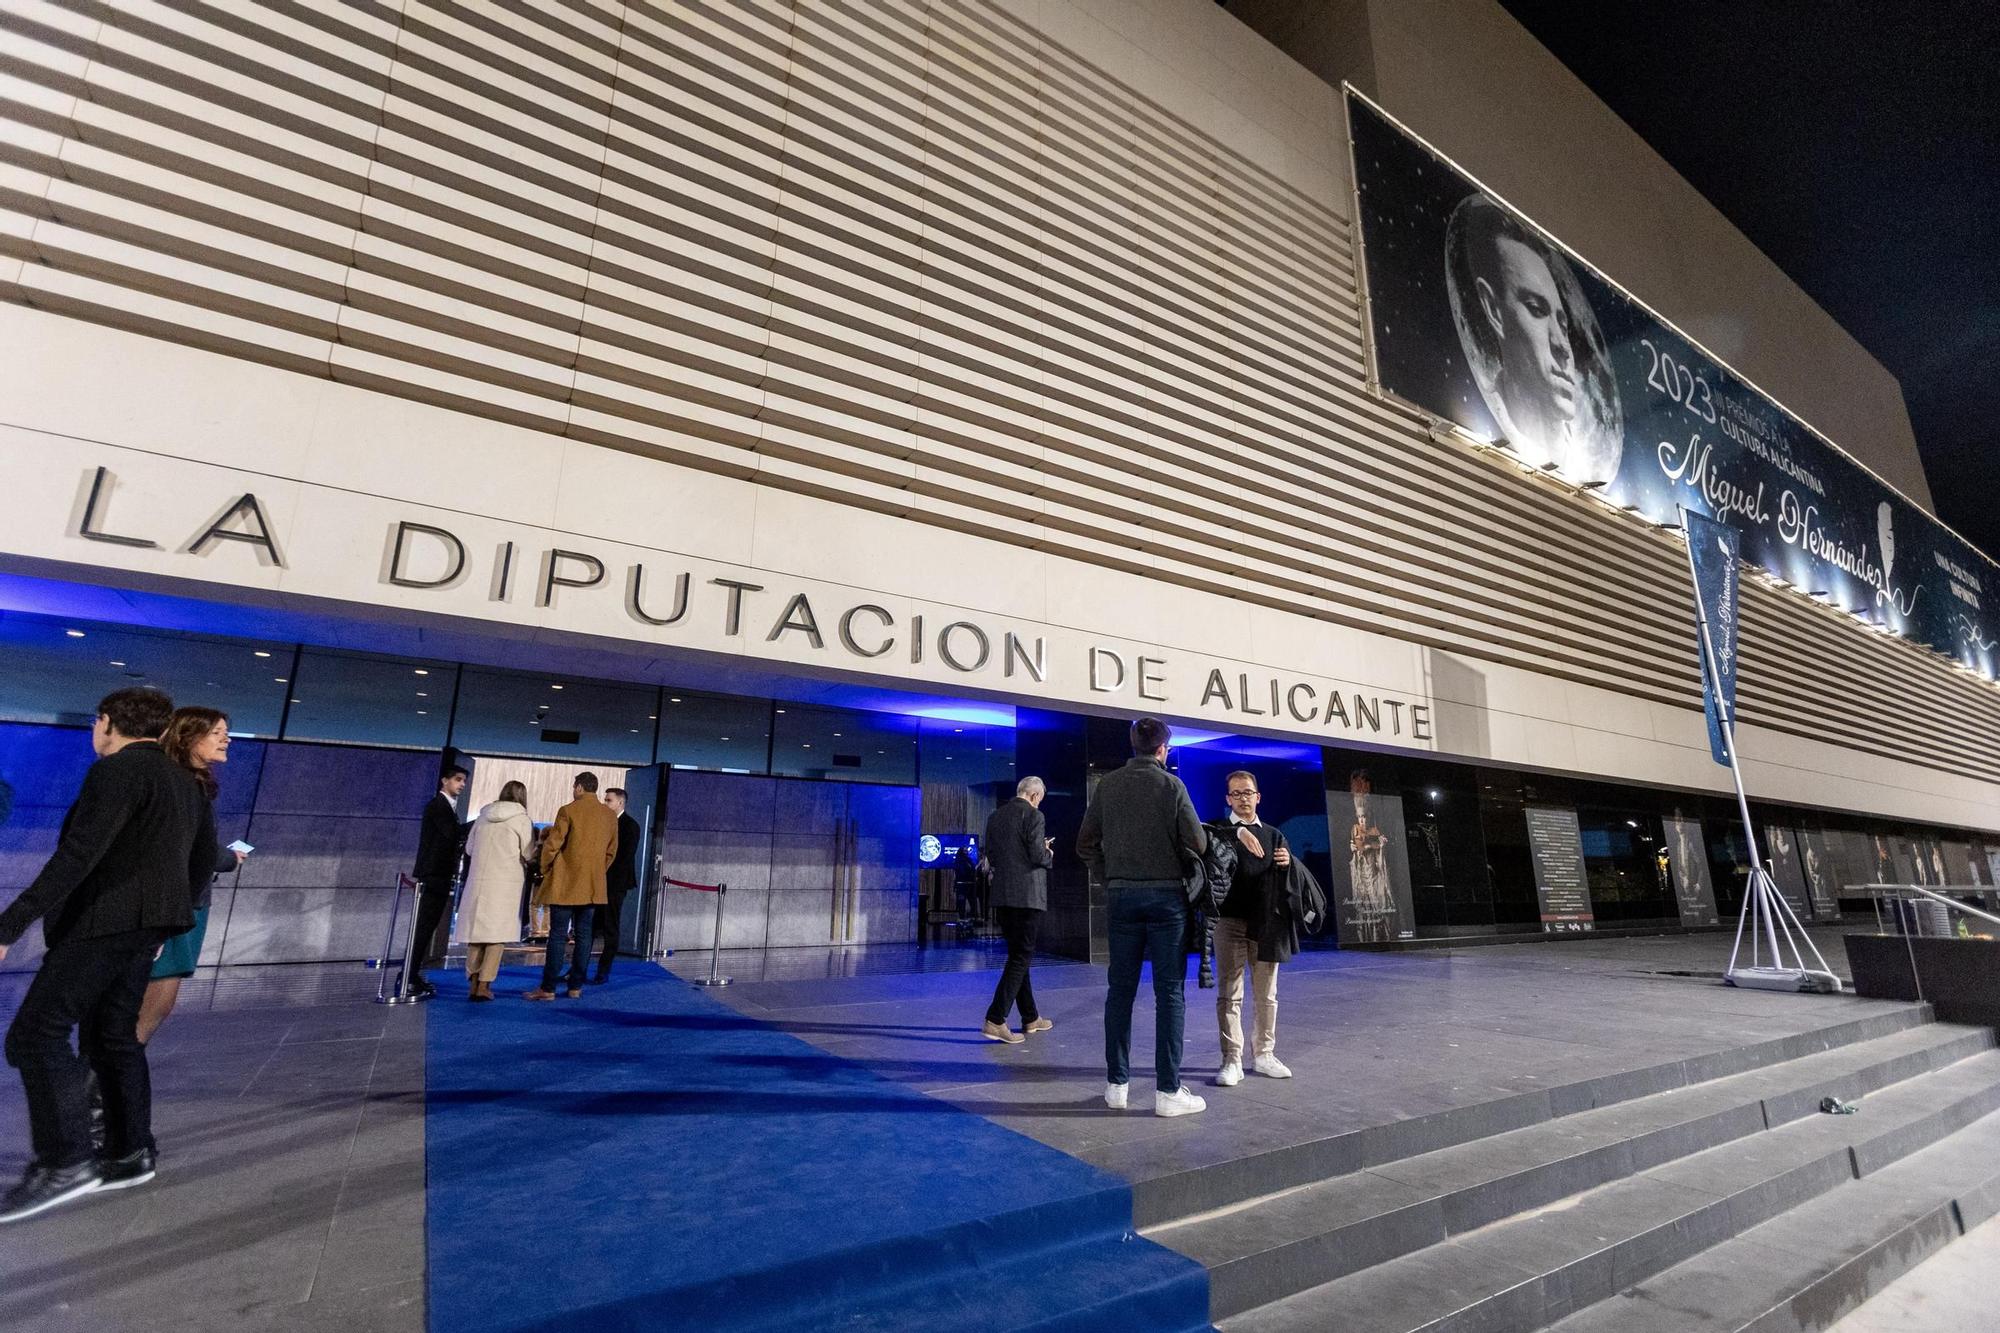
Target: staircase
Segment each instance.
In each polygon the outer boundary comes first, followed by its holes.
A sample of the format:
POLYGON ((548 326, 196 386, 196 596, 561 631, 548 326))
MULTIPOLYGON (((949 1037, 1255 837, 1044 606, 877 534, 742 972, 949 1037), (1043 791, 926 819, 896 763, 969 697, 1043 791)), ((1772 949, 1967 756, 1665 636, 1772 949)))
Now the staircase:
POLYGON ((1368 1146, 1363 1158, 1302 1179, 1296 1153, 1287 1164, 1250 1158, 1182 1196, 1206 1196, 1206 1211, 1142 1217, 1147 1237, 1200 1261, 1210 1273, 1211 1318, 1226 1333, 1333 1329, 1346 1333, 1484 1333, 1551 1328, 1566 1333, 1822 1330, 1924 1257, 2000 1209, 2000 1056, 1992 1030, 1936 1024, 1922 1005, 1807 1036, 1800 1045, 1745 1048, 1682 1079, 1612 1080, 1552 1091, 1548 1114, 1489 1133, 1409 1126, 1368 1146), (1857 1115, 1822 1114, 1825 1097, 1862 1101, 1857 1115))

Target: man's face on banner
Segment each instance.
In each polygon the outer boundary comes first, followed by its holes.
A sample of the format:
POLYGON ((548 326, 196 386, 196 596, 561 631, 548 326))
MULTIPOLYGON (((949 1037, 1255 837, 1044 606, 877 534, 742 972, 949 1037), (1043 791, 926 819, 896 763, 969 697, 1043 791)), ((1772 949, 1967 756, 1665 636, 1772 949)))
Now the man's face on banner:
POLYGON ((1500 343, 1500 390, 1510 416, 1520 430, 1537 434, 1543 444, 1559 440, 1578 414, 1578 390, 1575 361, 1560 291, 1546 258, 1538 250, 1512 237, 1502 236, 1495 241, 1488 274, 1479 278, 1478 289, 1482 310, 1500 343))

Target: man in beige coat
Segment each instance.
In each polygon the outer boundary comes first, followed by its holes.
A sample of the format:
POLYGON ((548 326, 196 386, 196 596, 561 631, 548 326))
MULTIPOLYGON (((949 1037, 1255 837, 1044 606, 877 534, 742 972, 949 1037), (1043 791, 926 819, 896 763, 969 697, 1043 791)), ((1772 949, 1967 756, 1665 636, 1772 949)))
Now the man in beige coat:
POLYGON ((555 984, 564 967, 565 951, 573 933, 574 945, 564 994, 572 1000, 581 996, 589 962, 593 909, 607 902, 607 871, 617 853, 618 817, 597 798, 598 778, 586 771, 575 778, 572 801, 561 808, 543 840, 540 859, 543 879, 533 901, 550 909, 548 943, 540 986, 523 997, 534 1002, 555 999, 555 984))

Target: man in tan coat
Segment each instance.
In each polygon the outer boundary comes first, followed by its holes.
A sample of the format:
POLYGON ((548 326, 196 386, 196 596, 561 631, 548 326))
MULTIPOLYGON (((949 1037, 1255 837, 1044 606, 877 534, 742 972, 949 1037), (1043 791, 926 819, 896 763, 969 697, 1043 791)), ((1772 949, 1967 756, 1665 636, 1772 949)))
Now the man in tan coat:
POLYGON ((607 871, 617 853, 618 817, 597 798, 598 778, 587 771, 575 777, 572 801, 561 808, 542 841, 540 860, 543 879, 533 901, 550 909, 548 943, 540 986, 523 997, 534 1002, 556 999, 555 983, 563 970, 566 949, 573 933, 574 946, 564 994, 572 1000, 581 996, 589 962, 594 908, 607 902, 607 871))

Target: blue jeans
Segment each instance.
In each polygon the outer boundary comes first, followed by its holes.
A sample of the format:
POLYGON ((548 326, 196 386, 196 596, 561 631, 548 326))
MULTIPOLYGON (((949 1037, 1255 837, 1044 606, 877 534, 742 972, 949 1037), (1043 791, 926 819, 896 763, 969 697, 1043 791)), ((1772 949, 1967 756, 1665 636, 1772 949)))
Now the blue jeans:
POLYGON ((1179 1089, 1185 1007, 1184 986, 1186 967, 1183 940, 1187 915, 1186 893, 1178 884, 1166 887, 1112 887, 1109 893, 1109 937, 1108 990, 1105 1008, 1105 1046, 1108 1083, 1125 1084, 1129 1078, 1132 1014, 1143 963, 1151 960, 1156 1011, 1155 1056, 1156 1086, 1163 1093, 1179 1089))
POLYGON ((568 906, 551 904, 549 908, 550 927, 541 983, 542 990, 553 991, 563 967, 566 944, 573 928, 575 937, 573 961, 568 971, 567 989, 581 989, 585 982, 590 956, 593 917, 596 909, 592 905, 568 906))

